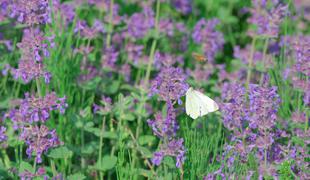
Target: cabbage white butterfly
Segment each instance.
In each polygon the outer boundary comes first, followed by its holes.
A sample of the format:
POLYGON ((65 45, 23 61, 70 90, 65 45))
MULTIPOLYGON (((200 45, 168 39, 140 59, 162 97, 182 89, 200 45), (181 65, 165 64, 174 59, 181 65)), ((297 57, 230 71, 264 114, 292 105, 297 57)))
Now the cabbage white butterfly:
POLYGON ((193 88, 189 88, 186 93, 186 104, 185 102, 186 114, 188 115, 192 118, 195 119, 199 117, 203 116, 211 112, 217 111, 219 108, 216 102, 207 96, 198 91, 194 90, 193 88))

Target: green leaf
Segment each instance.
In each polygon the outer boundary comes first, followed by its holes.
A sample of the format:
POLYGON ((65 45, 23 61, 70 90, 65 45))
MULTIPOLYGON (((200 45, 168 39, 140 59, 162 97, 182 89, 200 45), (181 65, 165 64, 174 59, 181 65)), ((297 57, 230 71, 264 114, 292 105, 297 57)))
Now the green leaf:
POLYGON ((76 173, 67 177, 67 180, 82 180, 86 179, 86 176, 84 174, 80 173, 76 173))
POLYGON ((33 166, 27 162, 23 161, 20 163, 19 170, 19 174, 25 172, 26 170, 30 172, 33 172, 33 166))
POLYGON ((134 121, 135 119, 135 117, 133 113, 127 113, 123 114, 120 118, 120 119, 128 121, 134 121))
POLYGON ((64 146, 62 146, 51 150, 49 154, 48 153, 48 157, 56 159, 64 159, 71 158, 73 156, 73 152, 66 147, 64 146))
POLYGON ((115 94, 118 90, 120 86, 121 82, 119 81, 112 81, 112 83, 107 84, 104 89, 104 93, 105 92, 110 95, 113 94, 115 94))
POLYGON ((113 156, 107 156, 109 155, 105 156, 102 159, 102 161, 101 166, 98 162, 93 168, 100 171, 106 171, 111 169, 115 167, 117 162, 117 157, 113 156))
POLYGON ((142 169, 138 169, 138 173, 143 176, 145 177, 152 178, 153 175, 151 171, 150 170, 142 169))
POLYGON ((141 152, 145 158, 152 158, 153 156, 152 152, 148 149, 144 147, 140 146, 136 148, 138 149, 137 150, 141 152))
POLYGON ((140 145, 153 144, 156 139, 154 136, 148 135, 143 135, 145 136, 140 136, 138 140, 138 141, 140 145))

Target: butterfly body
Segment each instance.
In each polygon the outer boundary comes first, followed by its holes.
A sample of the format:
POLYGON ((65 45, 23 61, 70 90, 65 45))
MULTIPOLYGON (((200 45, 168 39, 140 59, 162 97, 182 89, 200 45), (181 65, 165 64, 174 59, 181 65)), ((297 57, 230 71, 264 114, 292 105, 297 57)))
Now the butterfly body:
POLYGON ((197 61, 202 62, 208 61, 207 60, 207 58, 203 55, 196 53, 192 53, 193 58, 197 61))
POLYGON ((211 112, 217 111, 219 108, 215 101, 200 92, 193 89, 194 88, 189 88, 187 92, 186 93, 186 104, 185 102, 186 114, 188 115, 192 118, 195 119, 199 117, 203 116, 211 112))

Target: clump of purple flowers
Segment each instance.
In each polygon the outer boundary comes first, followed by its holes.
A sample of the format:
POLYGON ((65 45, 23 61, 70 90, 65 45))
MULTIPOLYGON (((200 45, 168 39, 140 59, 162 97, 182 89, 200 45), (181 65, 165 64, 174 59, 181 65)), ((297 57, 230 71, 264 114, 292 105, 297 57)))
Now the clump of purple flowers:
POLYGON ((61 98, 56 97, 56 93, 52 92, 52 93, 48 94, 44 97, 36 97, 32 95, 31 97, 29 93, 25 93, 25 99, 21 100, 17 108, 12 109, 8 114, 8 117, 13 121, 14 125, 15 128, 22 127, 26 124, 31 124, 36 122, 40 122, 44 123, 45 122, 49 119, 51 111, 55 110, 59 110, 61 114, 62 113, 65 113, 64 112, 67 107, 67 105, 65 101, 66 99, 65 97, 61 98))
POLYGON ((34 152, 36 155, 36 159, 34 160, 38 163, 42 163, 42 155, 43 153, 48 151, 48 149, 55 147, 56 147, 62 144, 59 140, 56 134, 55 130, 50 131, 45 125, 37 126, 38 125, 32 126, 32 125, 28 127, 24 127, 22 132, 20 136, 20 139, 24 141, 27 145, 27 147, 26 152, 29 157, 30 158, 34 152))
POLYGON ((160 150, 154 153, 152 161, 155 165, 160 165, 162 159, 166 156, 171 156, 176 157, 176 165, 178 168, 182 168, 182 165, 185 159, 185 149, 183 145, 183 139, 176 139, 176 133, 179 127, 176 120, 176 110, 174 109, 174 105, 176 102, 181 103, 180 98, 184 96, 189 87, 186 81, 186 76, 180 68, 173 67, 171 63, 173 61, 162 61, 164 62, 158 75, 152 82, 150 93, 152 95, 158 94, 161 100, 165 100, 167 107, 167 112, 164 118, 161 113, 157 113, 154 120, 148 120, 148 124, 152 129, 154 134, 163 140, 164 143, 160 146, 160 150))
POLYGON ((209 20, 201 19, 202 20, 198 21, 194 28, 192 33, 192 37, 195 43, 203 45, 203 49, 206 56, 209 60, 213 61, 215 57, 216 53, 223 49, 224 41, 224 37, 222 33, 216 30, 216 26, 220 23, 218 19, 213 19, 209 20))
POLYGON ((182 69, 173 67, 163 67, 156 78, 152 81, 151 92, 151 94, 157 94, 159 95, 161 99, 165 100, 167 102, 173 100, 178 100, 183 96, 184 96, 189 87, 187 83, 186 82, 186 75, 184 74, 182 69))
POLYGON ((173 0, 172 3, 176 9, 176 10, 185 15, 190 14, 192 11, 192 0, 173 0))
POLYGON ((158 165, 160 165, 162 160, 163 160, 164 156, 169 156, 176 157, 176 167, 181 168, 181 167, 185 160, 185 149, 183 144, 184 140, 182 138, 177 140, 172 140, 167 144, 163 144, 160 149, 160 150, 154 153, 154 156, 152 160, 153 164, 158 165))
POLYGON ((279 28, 285 15, 287 15, 288 7, 287 5, 278 4, 274 3, 271 8, 268 8, 267 4, 268 4, 266 0, 252 0, 252 8, 250 8, 251 16, 248 20, 249 23, 255 26, 255 30, 253 30, 249 31, 250 36, 258 36, 273 37, 277 37, 279 33, 279 28))
POLYGON ((54 44, 51 38, 44 37, 43 33, 39 29, 32 28, 24 30, 23 38, 21 42, 16 45, 21 49, 22 52, 18 67, 17 69, 10 69, 15 78, 21 78, 25 83, 29 83, 33 79, 44 77, 46 83, 49 83, 51 77, 50 73, 47 72, 44 67, 43 61, 42 61, 44 57, 48 57, 49 53, 48 49, 50 44, 53 48, 54 44))
POLYGON ((8 1, 11 2, 7 5, 8 13, 7 15, 12 18, 16 18, 18 22, 30 25, 39 24, 43 24, 50 23, 51 21, 50 9, 48 0, 17 0, 13 1, 8 1))
POLYGON ((127 20, 128 32, 127 32, 129 36, 134 38, 137 39, 143 38, 148 32, 149 30, 155 26, 155 21, 154 14, 153 10, 149 7, 145 6, 147 7, 144 7, 142 12, 136 13, 135 13, 127 20))

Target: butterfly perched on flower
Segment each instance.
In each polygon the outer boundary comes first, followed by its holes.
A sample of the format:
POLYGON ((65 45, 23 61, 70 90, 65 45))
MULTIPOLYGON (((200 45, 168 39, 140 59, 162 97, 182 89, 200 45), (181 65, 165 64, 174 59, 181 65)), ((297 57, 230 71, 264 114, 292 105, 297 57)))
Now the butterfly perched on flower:
POLYGON ((218 104, 213 100, 207 96, 202 93, 198 91, 193 89, 194 88, 189 88, 187 92, 186 93, 186 100, 185 107, 187 116, 188 115, 193 119, 197 119, 197 118, 205 115, 209 113, 217 111, 219 108, 218 104))
POLYGON ((204 55, 193 52, 192 55, 192 56, 196 61, 203 62, 207 61, 207 59, 204 55))

